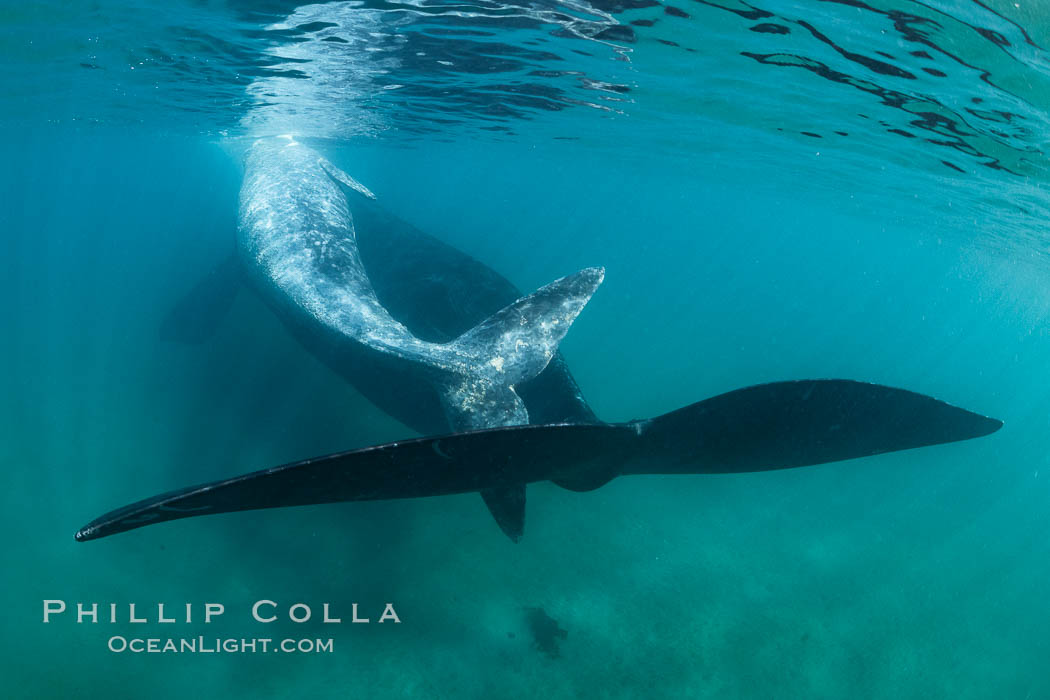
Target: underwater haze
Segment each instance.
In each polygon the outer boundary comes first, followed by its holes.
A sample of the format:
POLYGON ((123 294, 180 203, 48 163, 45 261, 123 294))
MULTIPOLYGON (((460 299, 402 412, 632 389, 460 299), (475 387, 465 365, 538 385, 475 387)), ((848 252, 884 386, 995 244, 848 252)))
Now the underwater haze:
POLYGON ((300 6, 283 0, 45 1, 0 7, 0 198, 0 329, 0 451, 5 554, 0 682, 5 698, 334 697, 395 698, 1050 698, 1050 226, 1050 5, 1040 2, 636 0, 536 1, 357 0, 300 6), (253 511, 165 523, 90 543, 74 542, 76 528, 105 511, 161 492, 314 456, 416 436, 305 351, 255 294, 241 293, 216 333, 196 345, 166 341, 160 331, 165 314, 234 249, 244 150, 257 136, 294 135, 368 187, 386 210, 486 264, 526 291, 588 266, 605 266, 607 277, 560 346, 585 398, 604 422, 654 416, 744 385, 803 378, 846 378, 910 389, 1004 421, 1003 430, 981 439, 801 469, 751 474, 625 477, 583 494, 545 483, 530 485, 526 533, 517 545, 502 534, 476 494, 253 511), (111 636, 332 638, 333 653, 119 653, 106 646, 111 636), (194 606, 193 622, 157 623, 156 603, 194 606), (248 612, 258 599, 276 601, 280 619, 258 625, 248 612), (100 622, 76 624, 75 602, 101 604, 100 622), (72 610, 43 625, 42 603, 62 599, 72 610), (315 611, 309 623, 290 622, 287 607, 302 602, 315 611), (207 625, 200 614, 206 602, 224 603, 227 613, 207 625), (152 615, 147 625, 127 621, 129 602, 152 615), (395 605, 401 624, 376 622, 386 603, 395 605), (318 617, 325 602, 345 623, 325 626, 318 617), (110 602, 126 610, 115 624, 105 620, 110 602), (372 623, 349 624, 353 602, 372 623))

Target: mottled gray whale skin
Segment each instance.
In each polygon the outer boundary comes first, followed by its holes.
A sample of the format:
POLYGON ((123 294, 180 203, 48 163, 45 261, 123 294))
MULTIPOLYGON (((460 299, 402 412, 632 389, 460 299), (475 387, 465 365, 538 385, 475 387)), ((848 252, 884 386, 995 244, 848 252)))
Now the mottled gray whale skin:
POLYGON ((257 288, 305 346, 341 373, 354 375, 361 362, 378 366, 393 363, 436 389, 449 425, 454 431, 527 424, 529 413, 514 386, 536 377, 550 363, 562 338, 603 279, 602 268, 588 268, 554 282, 514 302, 447 343, 422 340, 391 315, 378 299, 358 249, 352 214, 343 187, 348 187, 371 199, 371 193, 308 146, 290 137, 259 139, 248 150, 240 202, 238 249, 257 288))

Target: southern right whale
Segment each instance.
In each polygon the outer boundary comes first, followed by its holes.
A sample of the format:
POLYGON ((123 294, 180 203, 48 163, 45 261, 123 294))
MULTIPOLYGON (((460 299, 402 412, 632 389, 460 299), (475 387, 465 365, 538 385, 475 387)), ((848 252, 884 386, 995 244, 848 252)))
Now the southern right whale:
MULTIPOLYGON (((555 281, 526 296, 516 296, 451 337, 420 337, 392 314, 381 301, 361 253, 352 210, 375 195, 311 147, 290 135, 254 139, 245 153, 235 262, 226 262, 189 296, 213 326, 228 304, 214 303, 212 296, 231 297, 237 286, 225 283, 224 267, 238 269, 304 347, 354 384, 387 411, 422 431, 463 431, 582 417, 582 413, 554 415, 526 401, 519 387, 542 374, 554 358, 560 342, 605 276, 602 268, 587 268, 555 281), (356 198, 352 208, 348 200, 351 192, 356 198)), ((525 481, 480 492, 483 499, 506 533, 516 539, 523 529, 525 481)), ((553 375, 563 381, 540 392, 571 402, 574 385, 565 373, 553 375)), ((170 337, 178 325, 169 318, 161 330, 170 337)), ((412 255, 412 246, 405 246, 397 256, 412 255)), ((189 333, 188 338, 200 340, 205 333, 189 333)), ((187 314, 179 310, 176 320, 187 314)))
POLYGON ((379 299, 359 249, 355 223, 344 187, 372 199, 371 192, 307 145, 290 136, 256 139, 248 149, 240 198, 238 246, 245 268, 264 298, 307 347, 343 371, 361 363, 365 352, 373 360, 406 372, 435 392, 448 425, 455 431, 530 423, 529 412, 514 388, 542 372, 553 357, 560 342, 605 276, 602 268, 588 268, 555 281, 529 295, 513 300, 454 338, 435 342, 417 336, 389 312, 379 299))
MULTIPOLYGON (((479 491, 502 530, 516 542, 524 530, 525 484, 547 479, 574 491, 594 490, 619 475, 750 472, 826 463, 978 437, 995 432, 1003 423, 910 391, 848 380, 803 380, 771 383, 725 393, 655 418, 620 424, 601 423, 587 405, 556 349, 567 322, 553 333, 542 328, 544 321, 564 303, 569 324, 602 280, 599 270, 585 270, 522 298, 513 285, 481 263, 400 221, 371 198, 372 193, 307 148, 276 152, 285 172, 253 182, 247 177, 242 191, 242 250, 255 287, 286 321, 305 346, 349 380, 385 411, 423 433, 437 436, 397 442, 304 461, 170 492, 103 514, 75 534, 84 541, 158 522, 213 513, 329 502, 419 497, 479 491), (282 263, 315 245, 318 248, 340 244, 337 237, 289 241, 276 224, 284 205, 297 199, 284 190, 290 183, 320 184, 326 193, 321 208, 343 201, 353 210, 354 250, 341 252, 344 264, 321 284, 354 307, 331 323, 304 322, 301 308, 319 291, 315 283, 304 284, 298 266, 282 263), (492 336, 472 336, 474 328, 502 329, 529 316, 540 323, 539 351, 513 358, 516 342, 493 354, 492 336), (504 382, 493 381, 506 361, 485 367, 493 358, 507 356, 526 369, 504 382), (264 234, 244 242, 243 220, 256 217, 264 234), (467 386, 463 397, 462 377, 481 377, 485 386, 467 386), (355 343, 337 328, 348 318, 355 343), (470 339, 467 349, 457 348, 457 337, 470 339), (265 204, 253 212, 251 201, 265 204)), ((208 298, 218 290, 227 297, 237 285, 220 283, 229 262, 191 293, 164 324, 167 336, 179 336, 178 328, 201 306, 206 324, 214 325, 219 315, 212 310, 228 305, 208 298)), ((286 149, 289 143, 267 142, 254 154, 264 158, 263 172, 275 152, 267 149, 286 149)), ((203 336, 195 330, 181 335, 197 341, 203 336)))
MULTIPOLYGON (((244 193, 244 219, 258 216, 250 203, 268 190, 276 190, 267 200, 290 203, 300 200, 293 217, 305 216, 304 198, 320 209, 347 208, 343 215, 352 219, 354 250, 337 250, 347 243, 329 247, 351 262, 339 273, 364 290, 353 296, 379 316, 386 316, 383 325, 408 341, 403 345, 448 344, 525 297, 509 280, 471 256, 423 232, 387 211, 366 189, 307 146, 289 150, 287 138, 256 141, 248 153, 244 193), (296 199, 280 183, 307 184, 313 191, 296 199), (292 176, 287 159, 294 157, 307 161, 298 166, 313 171, 292 176), (254 180, 260 173, 265 176, 262 185, 254 180), (265 173, 275 170, 272 180, 265 173)), ((273 276, 260 270, 254 258, 259 247, 284 266, 288 257, 303 256, 301 243, 283 242, 292 249, 290 255, 276 255, 273 246, 260 242, 242 222, 237 250, 210 270, 168 313, 161 324, 162 338, 184 343, 202 343, 217 330, 240 288, 248 286, 272 309, 301 344, 385 412, 420 434, 439 434, 464 429, 460 419, 450 418, 440 384, 425 363, 408 361, 399 354, 378 351, 362 331, 362 342, 347 342, 346 333, 337 332, 298 309, 274 283, 273 276)), ((537 375, 518 380, 513 390, 525 406, 529 424, 598 422, 559 352, 555 352, 537 375)), ((601 281, 598 269, 575 276, 592 287, 601 281)), ((592 288, 578 287, 576 299, 581 303, 592 288)))

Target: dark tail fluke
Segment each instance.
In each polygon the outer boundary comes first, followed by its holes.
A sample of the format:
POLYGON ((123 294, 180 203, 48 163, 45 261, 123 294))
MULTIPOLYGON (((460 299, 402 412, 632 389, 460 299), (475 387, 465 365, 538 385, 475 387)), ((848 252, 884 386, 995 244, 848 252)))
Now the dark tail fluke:
POLYGON ((629 473, 728 473, 761 471, 806 466, 970 439, 995 433, 1004 423, 918 393, 880 385, 846 380, 799 380, 758 385, 728 392, 640 423, 645 454, 652 456, 633 466, 629 473))
POLYGON ((467 432, 398 442, 312 459, 164 494, 105 514, 77 531, 76 540, 89 540, 167 520, 234 511, 350 501, 423 497, 480 491, 503 530, 516 542, 524 527, 524 484, 547 479, 578 492, 598 487, 619 475, 751 472, 813 465, 980 437, 997 431, 1003 423, 906 390, 845 380, 806 380, 759 385, 723 394, 650 420, 604 425, 526 425, 467 432))
POLYGON ((522 425, 402 441, 320 457, 165 493, 104 514, 76 532, 77 541, 95 539, 159 522, 203 515, 249 510, 352 501, 424 497, 472 492, 488 492, 486 499, 504 530, 519 537, 524 520, 524 484, 548 479, 575 465, 588 464, 593 458, 608 461, 611 455, 627 454, 637 442, 637 432, 629 425, 522 425))

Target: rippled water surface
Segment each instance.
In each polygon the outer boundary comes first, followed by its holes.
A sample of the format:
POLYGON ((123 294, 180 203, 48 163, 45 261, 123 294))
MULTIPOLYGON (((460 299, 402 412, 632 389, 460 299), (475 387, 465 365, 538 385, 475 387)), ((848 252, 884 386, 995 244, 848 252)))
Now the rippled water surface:
POLYGON ((1050 159, 1050 5, 1039 2, 733 2, 629 0, 550 2, 132 2, 11 2, 0 8, 0 235, 5 271, 0 277, 0 451, 7 558, 0 685, 9 697, 198 697, 935 698, 1050 697, 1047 674, 1050 393, 1043 385, 1050 362, 1050 159), (1006 421, 1002 432, 980 440, 786 472, 747 475, 625 478, 583 495, 545 484, 530 485, 525 538, 515 546, 500 533, 476 495, 277 510, 192 519, 78 545, 76 527, 108 509, 155 493, 324 453, 414 436, 302 349, 255 296, 241 293, 216 334, 193 346, 163 340, 161 319, 233 246, 244 148, 261 135, 300 138, 368 186, 384 209, 492 267, 525 291, 592 264, 606 266, 606 280, 561 347, 594 412, 608 422, 651 416, 739 386, 800 377, 844 377, 910 388, 1006 421), (133 654, 107 651, 112 635, 333 638, 333 654, 133 654), (216 623, 75 623, 75 613, 43 626, 43 599, 144 605, 224 602, 228 612, 216 623), (396 603, 401 625, 252 622, 251 602, 262 599, 365 611, 396 603))

